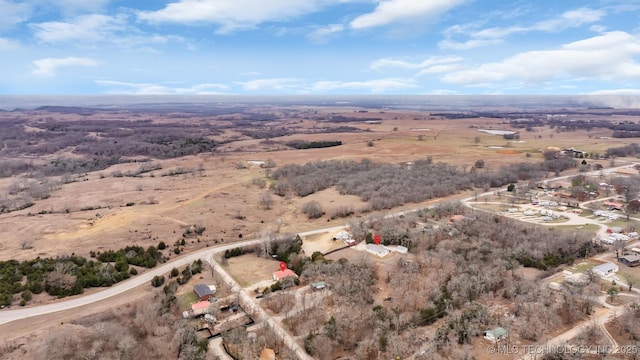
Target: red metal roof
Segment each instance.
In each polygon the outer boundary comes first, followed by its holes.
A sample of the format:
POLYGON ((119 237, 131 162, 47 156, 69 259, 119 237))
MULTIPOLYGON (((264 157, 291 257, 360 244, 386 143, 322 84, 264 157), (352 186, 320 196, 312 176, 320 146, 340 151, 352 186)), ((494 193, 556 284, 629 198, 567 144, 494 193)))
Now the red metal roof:
POLYGON ((278 279, 282 279, 290 276, 297 277, 297 274, 293 271, 290 269, 286 269, 283 271, 277 271, 273 273, 274 277, 275 277, 278 279))
POLYGON ((197 310, 207 308, 212 304, 208 301, 200 301, 202 302, 195 303, 191 306, 193 310, 197 310))

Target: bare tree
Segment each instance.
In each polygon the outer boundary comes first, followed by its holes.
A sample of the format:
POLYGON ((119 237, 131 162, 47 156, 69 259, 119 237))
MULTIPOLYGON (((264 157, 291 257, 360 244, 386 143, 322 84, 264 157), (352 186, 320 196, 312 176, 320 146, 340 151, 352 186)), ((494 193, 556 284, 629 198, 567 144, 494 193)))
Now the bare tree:
POLYGON ((273 203, 273 198, 270 192, 262 192, 260 196, 259 205, 265 210, 270 210, 273 203))
POLYGON ((627 283, 628 287, 628 291, 632 291, 633 286, 638 284, 638 278, 632 274, 627 272, 621 272, 619 273, 626 283, 627 283))

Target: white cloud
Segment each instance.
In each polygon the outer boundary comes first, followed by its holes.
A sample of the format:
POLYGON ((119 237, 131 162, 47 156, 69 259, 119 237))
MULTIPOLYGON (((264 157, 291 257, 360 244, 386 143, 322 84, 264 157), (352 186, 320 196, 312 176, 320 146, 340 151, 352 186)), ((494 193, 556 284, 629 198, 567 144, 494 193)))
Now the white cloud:
POLYGON ((211 23, 219 25, 218 33, 230 33, 238 30, 252 28, 264 22, 285 20, 290 18, 317 11, 322 3, 327 3, 331 1, 303 0, 274 0, 266 1, 244 0, 179 0, 168 4, 165 8, 155 11, 143 11, 138 13, 138 17, 144 21, 160 23, 183 23, 194 24, 211 23))
POLYGON ((20 43, 18 43, 13 40, 5 38, 0 38, 0 51, 5 51, 12 50, 18 47, 20 43))
POLYGON ((443 49, 464 50, 484 46, 500 44, 504 41, 503 39, 513 34, 535 31, 548 32, 555 32, 596 22, 606 15, 605 11, 586 8, 580 8, 565 12, 555 18, 535 23, 529 26, 522 26, 500 27, 488 28, 477 31, 469 31, 470 26, 466 26, 456 25, 449 28, 444 31, 445 39, 439 42, 438 46, 443 49), (469 39, 461 41, 452 39, 456 36, 461 34, 469 39))
POLYGON ((344 89, 360 89, 374 93, 382 93, 391 90, 397 90, 413 88, 417 87, 415 80, 411 79, 389 78, 384 79, 379 79, 363 81, 341 82, 343 81, 319 81, 312 84, 312 90, 316 92, 325 92, 344 89))
POLYGON ((640 80, 640 64, 633 59, 640 54, 640 38, 625 32, 618 31, 605 33, 601 35, 567 44, 558 49, 531 51, 523 52, 499 62, 482 64, 469 69, 451 72, 441 77, 446 82, 464 85, 479 86, 494 85, 501 82, 507 82, 525 84, 539 84, 547 81, 567 79, 577 81, 584 79, 600 79, 613 81, 640 80))
POLYGON ((171 35, 146 34, 128 24, 128 18, 123 14, 112 16, 97 14, 75 16, 67 21, 55 21, 31 24, 31 27, 35 30, 34 37, 40 41, 47 43, 68 43, 88 45, 94 46, 99 43, 108 43, 127 48, 135 47, 139 50, 156 50, 147 48, 151 44, 165 44, 171 42, 185 42, 183 38, 171 35))
POLYGON ((109 89, 107 93, 114 94, 150 95, 168 95, 172 94, 177 95, 213 95, 223 93, 223 91, 228 89, 227 85, 210 83, 197 84, 189 87, 179 87, 150 83, 140 83, 105 80, 96 80, 95 83, 99 85, 118 89, 109 89))
POLYGON ((446 57, 431 57, 419 63, 413 63, 402 60, 391 58, 384 58, 376 60, 370 65, 370 69, 378 70, 382 68, 391 67, 407 69, 423 69, 431 67, 437 65, 454 63, 459 62, 463 59, 457 56, 448 56, 446 57))
POLYGON ((301 83, 301 79, 291 78, 270 78, 266 79, 256 79, 244 82, 236 82, 236 84, 241 85, 245 90, 250 91, 256 91, 268 89, 273 90, 291 90, 298 89, 301 83))
POLYGON ((33 75, 44 76, 51 76, 55 75, 56 70, 61 67, 84 66, 95 66, 99 64, 94 60, 89 58, 73 57, 67 57, 65 58, 46 58, 33 61, 33 65, 37 66, 33 71, 33 75))
POLYGON ((560 15, 558 18, 540 22, 534 25, 532 29, 551 32, 574 27, 578 27, 582 25, 597 22, 607 14, 601 10, 595 10, 587 8, 579 8, 579 9, 567 11, 560 15))
POLYGON ((32 8, 30 4, 26 2, 14 2, 6 0, 0 0, 0 29, 4 29, 12 27, 14 25, 18 24, 27 20, 31 14, 32 8))
POLYGON ((123 18, 114 17, 97 14, 79 16, 68 22, 53 21, 36 24, 31 24, 35 31, 35 37, 41 41, 46 42, 88 41, 94 42, 97 41, 103 41, 111 36, 114 32, 122 30, 125 26, 125 22, 123 18))
POLYGON ((309 39, 316 43, 325 43, 332 37, 343 31, 345 29, 344 25, 340 24, 332 24, 327 26, 319 28, 314 31, 308 35, 309 39))
POLYGON ((414 20, 418 19, 422 20, 426 17, 434 17, 466 2, 466 0, 381 0, 378 4, 374 11, 360 16, 351 21, 350 26, 355 29, 362 29, 383 26, 399 21, 414 20))

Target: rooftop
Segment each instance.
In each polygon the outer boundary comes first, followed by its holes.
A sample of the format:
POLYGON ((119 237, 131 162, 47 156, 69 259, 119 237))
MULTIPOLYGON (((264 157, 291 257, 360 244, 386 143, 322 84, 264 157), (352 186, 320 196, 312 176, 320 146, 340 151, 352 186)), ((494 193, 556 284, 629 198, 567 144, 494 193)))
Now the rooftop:
POLYGON ((282 279, 288 277, 297 277, 297 274, 293 271, 290 269, 285 269, 284 271, 282 270, 277 271, 273 273, 274 278, 278 279, 282 279))

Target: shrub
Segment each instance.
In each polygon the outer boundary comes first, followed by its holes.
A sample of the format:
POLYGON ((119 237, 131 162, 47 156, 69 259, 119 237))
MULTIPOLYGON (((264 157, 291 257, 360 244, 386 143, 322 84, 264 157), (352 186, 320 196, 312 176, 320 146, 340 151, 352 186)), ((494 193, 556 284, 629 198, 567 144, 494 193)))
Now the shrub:
POLYGON ((21 293, 21 295, 22 299, 27 302, 32 300, 32 292, 30 290, 26 290, 21 293))
POLYGON ((316 201, 312 200, 304 204, 302 208, 302 212, 310 219, 314 219, 319 218, 324 215, 324 211, 322 209, 321 205, 316 201))
POLYGON ((151 281, 151 285, 154 287, 159 287, 163 285, 165 281, 165 280, 164 276, 154 276, 154 277, 151 281))

